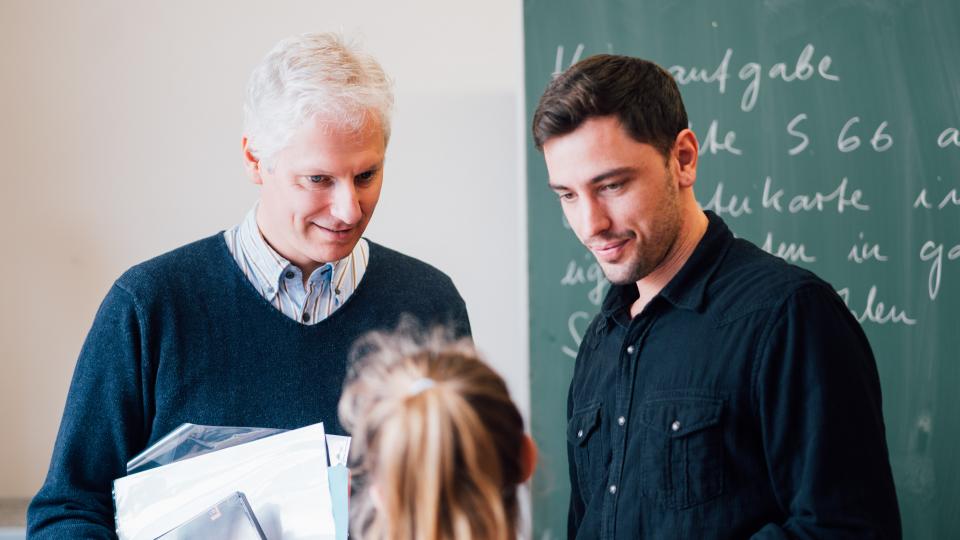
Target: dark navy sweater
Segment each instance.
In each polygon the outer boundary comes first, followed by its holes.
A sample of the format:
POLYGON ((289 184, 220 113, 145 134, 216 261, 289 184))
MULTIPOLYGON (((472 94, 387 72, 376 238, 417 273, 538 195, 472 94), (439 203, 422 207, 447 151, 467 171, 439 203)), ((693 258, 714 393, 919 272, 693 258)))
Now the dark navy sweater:
POLYGON ((470 330, 464 303, 448 276, 423 262, 370 242, 370 264, 355 293, 328 319, 307 327, 283 315, 258 294, 230 255, 221 233, 188 245, 131 268, 117 280, 102 303, 78 359, 46 481, 28 508, 28 535, 32 538, 115 538, 111 482, 125 473, 125 462, 182 423, 283 428, 291 429, 323 421, 328 433, 341 433, 336 411, 352 342, 369 330, 395 328, 402 313, 410 314, 425 325, 444 324, 465 336, 470 330))

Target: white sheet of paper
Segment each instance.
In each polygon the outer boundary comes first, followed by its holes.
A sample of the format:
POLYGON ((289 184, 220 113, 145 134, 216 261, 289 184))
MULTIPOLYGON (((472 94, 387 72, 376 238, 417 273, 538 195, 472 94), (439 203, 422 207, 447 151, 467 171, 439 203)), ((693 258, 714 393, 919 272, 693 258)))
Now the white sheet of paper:
POLYGON ((347 466, 348 462, 348 457, 350 445, 352 439, 348 436, 332 435, 326 435, 330 466, 342 465, 347 466))
POLYGON ((167 465, 118 479, 114 483, 114 496, 117 512, 117 532, 120 539, 151 540, 181 524, 235 491, 244 492, 266 536, 271 539, 296 540, 306 539, 335 540, 336 536, 327 472, 326 443, 322 424, 316 424, 167 465))

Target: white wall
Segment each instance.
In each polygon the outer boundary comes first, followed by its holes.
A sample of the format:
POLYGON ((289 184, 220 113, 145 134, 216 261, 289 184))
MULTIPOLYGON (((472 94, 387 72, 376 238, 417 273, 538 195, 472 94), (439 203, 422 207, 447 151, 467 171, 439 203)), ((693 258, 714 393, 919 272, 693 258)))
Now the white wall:
POLYGON ((241 103, 248 72, 280 37, 307 31, 338 30, 355 37, 380 60, 396 82, 397 110, 381 201, 366 236, 434 264, 451 275, 466 300, 478 344, 508 380, 515 397, 526 411, 528 398, 522 99, 522 9, 518 0, 396 2, 392 1, 103 1, 3 0, 0 4, 0 227, 5 239, 0 274, 0 448, 0 497, 28 497, 39 487, 46 470, 76 357, 96 309, 112 281, 130 265, 238 222, 258 195, 240 166, 241 103))

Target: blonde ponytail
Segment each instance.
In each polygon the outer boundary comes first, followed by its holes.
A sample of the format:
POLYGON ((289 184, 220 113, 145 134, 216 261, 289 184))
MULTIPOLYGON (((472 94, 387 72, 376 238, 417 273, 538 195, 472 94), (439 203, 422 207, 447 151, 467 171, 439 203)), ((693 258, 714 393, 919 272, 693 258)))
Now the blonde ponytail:
POLYGON ((359 346, 340 403, 341 422, 353 435, 352 468, 357 477, 351 518, 353 534, 365 539, 454 540, 504 540, 516 538, 517 504, 516 486, 523 480, 521 457, 524 433, 521 416, 511 400, 503 380, 479 359, 470 342, 451 342, 441 330, 425 336, 407 329, 393 335, 379 333, 368 336, 359 346))

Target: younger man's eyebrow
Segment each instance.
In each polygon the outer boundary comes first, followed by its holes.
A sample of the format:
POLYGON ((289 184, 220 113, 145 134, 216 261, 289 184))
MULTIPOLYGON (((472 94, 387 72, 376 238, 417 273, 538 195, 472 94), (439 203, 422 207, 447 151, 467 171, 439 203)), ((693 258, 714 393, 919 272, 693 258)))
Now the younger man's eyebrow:
MULTIPOLYGON (((588 181, 588 184, 592 185, 616 176, 621 176, 630 173, 635 173, 637 169, 631 166, 625 166, 623 167, 619 167, 605 171, 595 176, 588 181)), ((556 191, 567 190, 567 187, 550 181, 548 185, 552 190, 556 191)))

